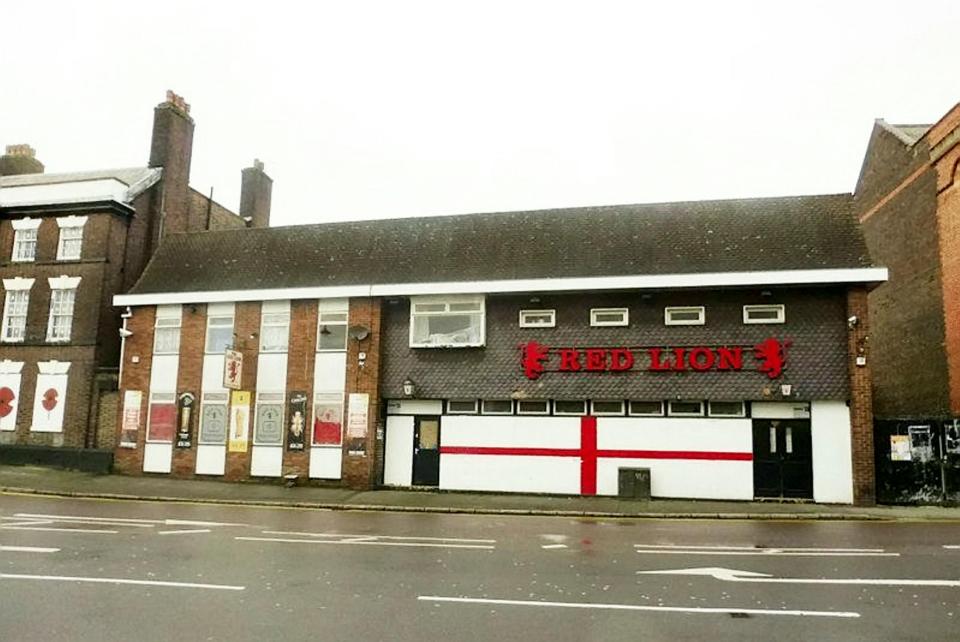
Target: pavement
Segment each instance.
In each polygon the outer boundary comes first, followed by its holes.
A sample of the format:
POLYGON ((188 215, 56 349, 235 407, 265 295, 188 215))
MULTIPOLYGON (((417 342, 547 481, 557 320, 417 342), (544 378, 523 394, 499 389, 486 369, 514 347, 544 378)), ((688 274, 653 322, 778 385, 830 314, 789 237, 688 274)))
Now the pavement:
POLYGON ((932 506, 885 506, 863 507, 783 501, 746 502, 726 501, 657 499, 647 501, 622 499, 614 497, 593 497, 457 492, 432 489, 382 489, 366 491, 308 485, 287 488, 280 482, 228 482, 209 480, 182 480, 150 476, 105 475, 31 466, 0 465, 0 492, 65 497, 254 506, 311 508, 328 510, 559 516, 617 518, 799 520, 914 521, 960 521, 960 508, 932 506))

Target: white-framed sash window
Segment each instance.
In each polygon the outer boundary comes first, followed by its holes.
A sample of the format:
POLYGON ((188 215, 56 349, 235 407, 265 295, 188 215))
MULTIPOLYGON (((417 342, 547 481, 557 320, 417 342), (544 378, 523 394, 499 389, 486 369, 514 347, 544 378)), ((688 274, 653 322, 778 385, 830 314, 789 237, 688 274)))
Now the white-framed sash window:
POLYGON ((77 289, 82 277, 62 277, 48 279, 51 290, 50 304, 47 333, 47 342, 70 342, 77 289))
POLYGON ((12 226, 14 230, 14 240, 12 256, 11 258, 13 262, 30 262, 35 261, 37 244, 38 230, 40 223, 40 219, 25 218, 12 221, 12 226))
POLYGON ((57 220, 60 230, 57 255, 57 260, 79 260, 81 257, 83 232, 87 217, 74 216, 60 217, 57 220))
POLYGON ((27 316, 30 294, 30 290, 35 280, 18 277, 11 279, 3 279, 4 288, 6 289, 2 322, 0 326, 0 341, 12 343, 25 341, 27 316))
POLYGON ((485 299, 483 295, 458 295, 456 296, 435 296, 411 297, 410 336, 409 346, 427 348, 452 347, 473 347, 485 345, 485 299))

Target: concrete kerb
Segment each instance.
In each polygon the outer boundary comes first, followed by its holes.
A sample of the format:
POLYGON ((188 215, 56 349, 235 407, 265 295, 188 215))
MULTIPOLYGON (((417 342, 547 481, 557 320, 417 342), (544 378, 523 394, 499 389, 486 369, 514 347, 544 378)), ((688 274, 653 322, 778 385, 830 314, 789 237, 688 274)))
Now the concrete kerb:
MULTIPOLYGON (((29 488, 1 486, 0 493, 121 501, 129 501, 246 506, 272 508, 292 508, 318 510, 461 514, 492 515, 514 515, 624 519, 722 520, 809 521, 869 521, 873 522, 916 521, 929 521, 922 518, 903 518, 896 516, 882 516, 860 513, 833 513, 829 512, 791 513, 719 512, 625 512, 543 509, 490 508, 444 506, 420 506, 377 504, 353 504, 338 502, 277 501, 249 499, 232 499, 201 497, 196 498, 71 491, 59 491, 29 488)), ((934 521, 944 518, 929 518, 934 521)))

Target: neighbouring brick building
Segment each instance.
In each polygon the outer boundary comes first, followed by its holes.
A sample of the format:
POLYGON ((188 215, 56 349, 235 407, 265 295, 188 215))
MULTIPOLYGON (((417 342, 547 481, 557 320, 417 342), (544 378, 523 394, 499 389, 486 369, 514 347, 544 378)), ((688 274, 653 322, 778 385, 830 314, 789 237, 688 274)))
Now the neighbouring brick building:
POLYGON ((49 447, 114 448, 122 308, 113 307, 113 296, 128 290, 136 281, 163 238, 203 231, 268 225, 271 183, 260 162, 243 171, 242 211, 248 219, 234 213, 189 186, 194 124, 184 99, 168 91, 167 100, 155 108, 148 164, 142 167, 49 174, 28 145, 11 145, 0 159, 0 361, 0 447, 40 461, 49 447))
POLYGON ((856 189, 855 205, 872 258, 890 269, 890 280, 870 292, 869 303, 873 327, 872 334, 875 413, 877 420, 877 465, 882 497, 885 501, 939 499, 945 487, 952 495, 960 492, 960 431, 955 420, 960 417, 960 172, 960 105, 956 106, 933 125, 893 125, 879 119, 874 125, 856 189), (949 460, 949 466, 941 470, 940 457, 949 460))
POLYGON ((868 292, 887 277, 869 258, 850 194, 785 198, 616 206, 327 224, 176 236, 165 241, 134 288, 113 300, 130 311, 123 355, 117 467, 122 472, 239 479, 296 476, 352 486, 437 486, 444 489, 616 495, 619 467, 649 467, 653 496, 734 499, 793 497, 840 503, 874 502, 868 292))

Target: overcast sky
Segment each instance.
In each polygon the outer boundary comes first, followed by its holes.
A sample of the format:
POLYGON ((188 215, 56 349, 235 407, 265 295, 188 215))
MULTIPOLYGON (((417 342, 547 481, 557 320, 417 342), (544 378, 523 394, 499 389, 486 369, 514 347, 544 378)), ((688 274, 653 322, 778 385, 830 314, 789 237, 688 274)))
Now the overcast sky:
POLYGON ((0 144, 31 143, 49 172, 146 165, 153 108, 170 88, 186 97, 196 121, 191 185, 233 209, 239 204, 240 169, 260 157, 274 180, 273 224, 608 204, 852 191, 874 118, 897 122, 934 122, 960 99, 960 2, 797 2, 674 2, 385 1, 381 2, 109 2, 18 2, 0 6, 0 144))

